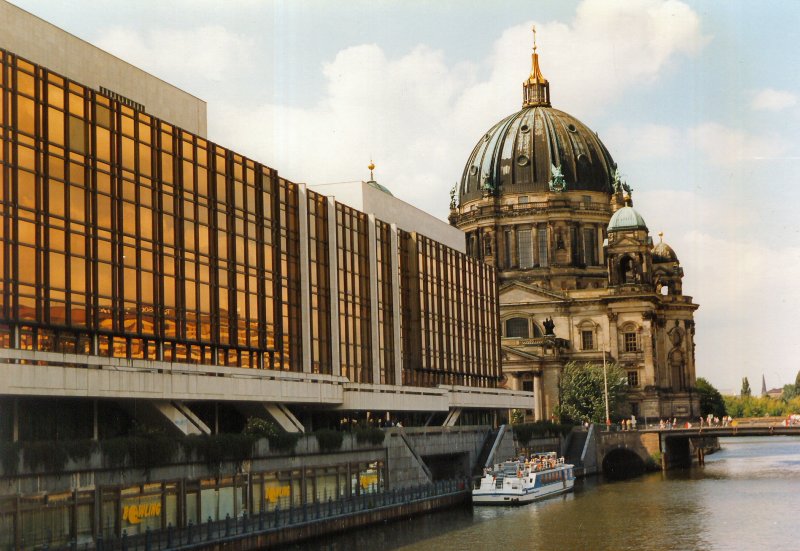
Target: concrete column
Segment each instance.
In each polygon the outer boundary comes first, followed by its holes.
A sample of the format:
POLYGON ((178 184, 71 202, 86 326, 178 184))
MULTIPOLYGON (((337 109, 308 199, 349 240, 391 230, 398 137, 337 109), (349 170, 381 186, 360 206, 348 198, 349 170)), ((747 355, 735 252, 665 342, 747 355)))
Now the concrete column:
POLYGON ((640 383, 643 386, 650 384, 657 384, 655 376, 654 357, 654 352, 652 344, 652 333, 654 329, 654 322, 651 320, 643 320, 643 326, 641 334, 641 345, 643 352, 645 380, 640 383))
POLYGON ((378 278, 376 220, 374 214, 368 214, 368 248, 370 304, 371 351, 372 375, 372 380, 373 384, 380 384, 380 378, 379 314, 378 301, 378 278))
POLYGON ((311 325, 310 288, 309 259, 308 214, 307 192, 305 184, 298 184, 298 212, 299 246, 300 305, 302 350, 302 364, 303 372, 311 373, 311 325))
POLYGON ((93 404, 93 434, 92 439, 96 441, 99 439, 99 430, 98 407, 98 402, 95 398, 92 402, 93 404))
POLYGON ((394 353, 394 385, 402 385, 402 346, 401 323, 401 301, 399 267, 399 248, 398 229, 395 223, 390 225, 390 236, 391 252, 390 256, 391 268, 391 277, 392 299, 393 308, 392 311, 393 335, 394 353))
POLYGON ((543 419, 542 407, 543 397, 542 393, 541 376, 534 374, 533 380, 534 394, 534 419, 538 421, 543 419))
POLYGON ((519 267, 519 253, 517 249, 516 230, 516 226, 508 226, 508 233, 505 235, 511 240, 507 247, 510 253, 511 258, 507 259, 508 267, 519 267))
POLYGON ((599 266, 606 266, 606 260, 604 255, 603 240, 603 230, 602 225, 595 226, 596 238, 596 243, 598 263, 599 266))
POLYGON ((609 328, 608 337, 609 341, 606 350, 615 358, 619 358, 618 334, 617 321, 617 314, 614 313, 609 315, 609 328))
POLYGON ((330 301, 331 359, 332 375, 341 376, 340 353, 339 303, 338 272, 337 236, 336 209, 336 203, 334 197, 328 197, 328 246, 330 301))
POLYGON ((12 415, 13 419, 12 428, 12 442, 19 442, 19 399, 14 397, 13 404, 13 408, 12 415))

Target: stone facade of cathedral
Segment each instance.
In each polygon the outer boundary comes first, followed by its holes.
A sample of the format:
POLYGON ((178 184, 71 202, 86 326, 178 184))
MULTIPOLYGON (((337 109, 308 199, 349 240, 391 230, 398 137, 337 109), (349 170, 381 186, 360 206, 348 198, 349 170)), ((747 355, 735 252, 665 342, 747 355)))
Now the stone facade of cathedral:
POLYGON ((468 254, 498 268, 502 367, 508 388, 534 391, 536 400, 526 412, 526 420, 551 418, 559 396, 558 386, 562 367, 569 362, 617 362, 628 375, 630 411, 642 420, 662 417, 693 418, 699 415, 699 399, 695 391, 694 311, 699 307, 682 292, 683 271, 674 250, 660 239, 655 245, 643 217, 632 207, 631 188, 621 180, 615 162, 596 134, 577 119, 551 106, 549 83, 542 75, 534 46, 531 75, 523 84, 523 109, 498 122, 481 137, 468 160, 458 189, 452 192, 450 223, 466 232, 468 254))

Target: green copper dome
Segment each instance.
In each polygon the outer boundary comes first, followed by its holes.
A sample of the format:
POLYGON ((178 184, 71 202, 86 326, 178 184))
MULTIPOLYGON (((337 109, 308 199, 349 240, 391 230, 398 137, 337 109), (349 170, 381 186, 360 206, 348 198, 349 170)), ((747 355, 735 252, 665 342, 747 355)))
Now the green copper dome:
POLYGON ((394 196, 393 195, 390 190, 381 184, 374 180, 371 180, 364 183, 372 187, 390 195, 390 196, 394 196))
POLYGON ((614 213, 608 225, 607 231, 609 232, 629 230, 642 230, 647 231, 648 229, 644 220, 640 214, 630 206, 625 206, 614 213))

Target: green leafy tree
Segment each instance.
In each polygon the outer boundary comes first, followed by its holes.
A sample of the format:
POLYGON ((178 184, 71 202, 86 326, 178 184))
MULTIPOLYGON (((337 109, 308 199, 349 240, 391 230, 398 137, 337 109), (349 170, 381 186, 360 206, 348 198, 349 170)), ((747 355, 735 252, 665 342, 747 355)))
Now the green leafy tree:
POLYGON ((748 378, 744 377, 742 380, 742 385, 740 393, 741 398, 742 397, 750 397, 752 393, 748 378))
POLYGON ((798 373, 796 376, 795 382, 796 394, 799 395, 800 395, 800 371, 798 371, 798 373))
POLYGON ((783 388, 781 399, 787 402, 799 395, 798 389, 796 384, 786 384, 783 388))
MULTIPOLYGON (((605 423, 604 377, 603 366, 592 363, 569 362, 563 369, 559 385, 560 403, 555 409, 556 415, 564 422, 581 422, 587 420, 598 423, 605 423)), ((608 364, 606 368, 608 387, 609 410, 612 417, 626 416, 629 414, 625 400, 625 396, 627 389, 627 378, 623 370, 616 364, 608 364)))
POLYGON ((696 389, 700 397, 700 402, 701 414, 704 416, 711 414, 716 417, 722 417, 727 414, 726 409, 725 402, 719 391, 704 378, 698 377, 696 380, 696 389))

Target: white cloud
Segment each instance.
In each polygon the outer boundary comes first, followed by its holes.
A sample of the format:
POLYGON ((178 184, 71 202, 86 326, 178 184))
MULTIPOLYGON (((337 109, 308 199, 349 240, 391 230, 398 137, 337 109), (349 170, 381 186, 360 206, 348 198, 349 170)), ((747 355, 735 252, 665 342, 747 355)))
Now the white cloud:
POLYGON ((707 122, 690 129, 688 136, 688 147, 697 149, 704 153, 712 163, 721 164, 751 160, 772 159, 783 156, 787 149, 787 144, 771 137, 760 136, 717 123, 707 122))
POLYGON ((139 67, 158 76, 168 77, 169 81, 178 85, 194 82, 199 77, 208 81, 219 82, 225 78, 252 67, 253 41, 219 26, 204 26, 190 29, 155 27, 145 32, 140 32, 120 27, 112 27, 102 33, 95 42, 98 46, 139 67))
POLYGON ((623 154, 626 160, 638 160, 661 159, 672 157, 678 152, 682 141, 682 133, 680 129, 665 125, 647 124, 633 127, 620 124, 615 124, 605 131, 603 141, 610 151, 623 154))
MULTIPOLYGON (((630 87, 648 85, 657 79, 676 55, 691 55, 697 53, 710 39, 702 34, 699 16, 685 4, 675 1, 644 0, 626 1, 587 0, 581 4, 571 25, 548 23, 541 26, 540 42, 544 75, 551 81, 554 100, 570 109, 586 110, 595 109, 622 96, 630 87)), ((503 53, 514 60, 513 51, 519 51, 519 45, 503 53)), ((520 27, 507 32, 524 32, 520 27)))
POLYGON ((694 274, 687 273, 687 278, 694 277, 701 308, 696 315, 698 326, 698 372, 725 386, 736 388, 742 376, 748 376, 751 382, 759 380, 764 373, 771 379, 773 374, 781 373, 784 380, 790 380, 797 367, 789 358, 795 358, 800 351, 800 343, 795 336, 796 305, 800 299, 800 287, 787 284, 786 275, 800 273, 800 247, 782 245, 754 239, 730 239, 723 234, 711 234, 692 232, 685 236, 688 249, 702 253, 694 255, 694 274))
POLYGON ((791 92, 767 88, 757 92, 754 97, 751 105, 754 110, 780 111, 793 106, 797 103, 797 95, 791 92))
MULTIPOLYGON (((492 124, 521 107, 521 83, 530 71, 531 22, 507 29, 496 41, 489 56, 480 63, 447 64, 442 52, 422 45, 399 57, 390 57, 376 44, 354 46, 341 51, 324 67, 318 104, 307 108, 268 104, 255 109, 217 103, 209 105, 211 137, 278 168, 283 175, 298 182, 319 183, 365 178, 368 159, 372 156, 377 164, 376 177, 399 197, 441 217, 447 216, 447 190, 460 178, 463 165, 476 141, 492 124)), ((614 2, 588 0, 581 4, 572 23, 537 23, 543 72, 551 82, 554 104, 569 111, 577 106, 586 110, 616 100, 629 86, 656 79, 674 56, 695 53, 705 42, 698 16, 682 2, 653 0, 614 2)), ((669 132, 654 126, 649 135, 667 147, 674 139, 669 132)))

